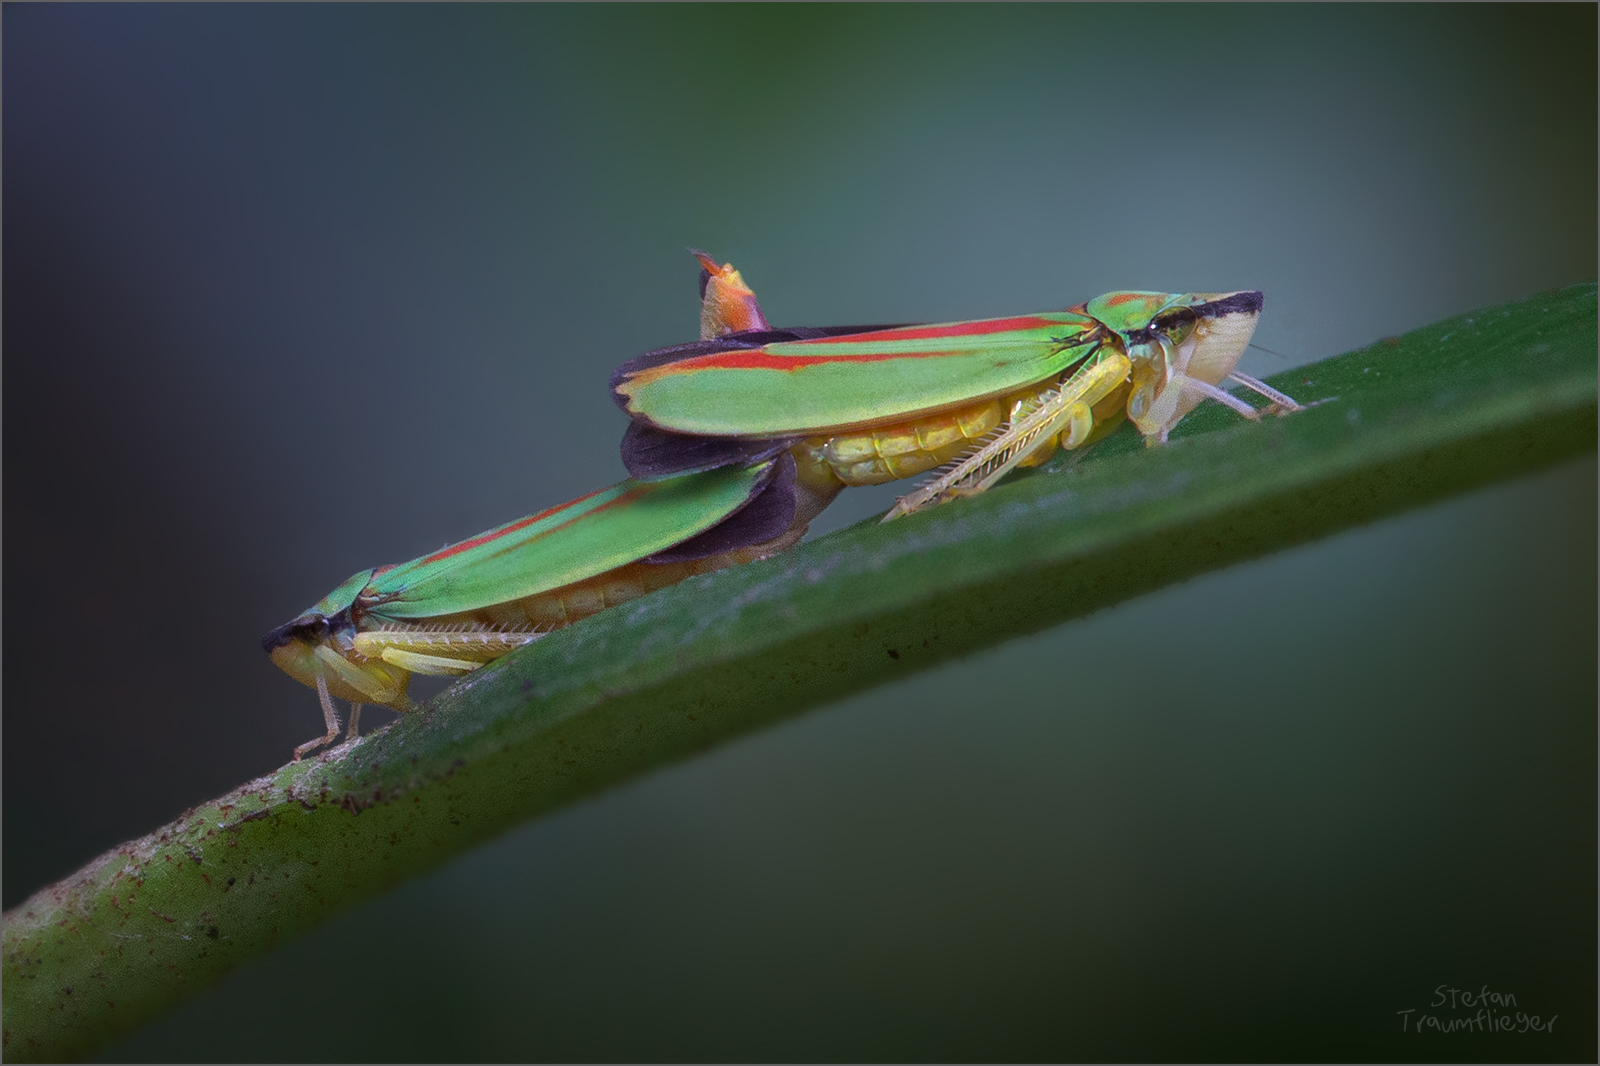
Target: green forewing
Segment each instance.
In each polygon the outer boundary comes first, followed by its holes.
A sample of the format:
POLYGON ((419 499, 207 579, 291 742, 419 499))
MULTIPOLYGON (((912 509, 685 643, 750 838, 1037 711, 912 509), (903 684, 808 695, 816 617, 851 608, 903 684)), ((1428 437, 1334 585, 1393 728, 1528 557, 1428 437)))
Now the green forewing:
POLYGON ((738 510, 764 485, 771 463, 748 467, 733 467, 656 482, 629 480, 542 513, 506 525, 376 575, 362 595, 373 615, 398 619, 417 619, 474 610, 545 592, 642 559, 712 527, 738 510))
POLYGON ((1095 321, 1074 312, 1053 312, 1023 317, 905 328, 843 337, 773 343, 760 348, 715 353, 634 372, 615 387, 630 414, 670 431, 713 436, 774 437, 850 428, 954 406, 1009 392, 1057 374, 1090 353, 1095 321))
POLYGON ((355 574, 328 594, 311 609, 310 613, 320 615, 325 618, 333 615, 351 605, 357 597, 367 585, 373 573, 373 569, 366 569, 355 574))

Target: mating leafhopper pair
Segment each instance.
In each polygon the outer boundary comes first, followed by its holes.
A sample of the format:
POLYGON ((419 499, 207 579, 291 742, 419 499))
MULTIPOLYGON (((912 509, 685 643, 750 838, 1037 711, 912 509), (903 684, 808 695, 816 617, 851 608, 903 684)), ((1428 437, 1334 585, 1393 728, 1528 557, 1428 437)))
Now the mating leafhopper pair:
POLYGON ((295 749, 295 757, 336 740, 341 729, 333 697, 351 702, 347 737, 356 738, 362 703, 414 709, 406 690, 412 674, 459 676, 574 621, 691 576, 771 555, 798 543, 809 523, 845 486, 878 484, 934 471, 933 477, 899 500, 884 520, 986 489, 1012 470, 1095 442, 1127 418, 1155 446, 1198 404, 1211 398, 1252 419, 1263 413, 1221 387, 1228 380, 1262 394, 1276 413, 1299 409, 1293 400, 1235 369, 1259 319, 1263 294, 1113 292, 1063 311, 935 325, 772 328, 737 270, 696 251, 701 267, 701 339, 645 353, 621 366, 610 380, 614 399, 631 418, 621 449, 631 479, 400 565, 360 571, 305 613, 264 637, 263 646, 283 670, 319 692, 327 733, 295 749))

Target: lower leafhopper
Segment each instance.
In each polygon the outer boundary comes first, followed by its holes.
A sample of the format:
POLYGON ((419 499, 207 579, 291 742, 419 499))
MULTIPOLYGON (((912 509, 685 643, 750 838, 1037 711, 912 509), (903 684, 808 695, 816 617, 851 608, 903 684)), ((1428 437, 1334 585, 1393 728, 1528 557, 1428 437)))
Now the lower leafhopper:
POLYGON ((630 480, 488 531, 404 564, 361 570, 304 613, 263 637, 263 647, 284 672, 318 691, 327 733, 295 748, 294 758, 334 741, 341 730, 334 697, 351 702, 347 737, 357 737, 360 706, 369 702, 408 712, 417 708, 406 692, 412 674, 460 676, 577 620, 692 576, 772 555, 798 542, 810 520, 832 497, 812 494, 797 479, 793 459, 784 453, 762 461, 652 482, 630 480))

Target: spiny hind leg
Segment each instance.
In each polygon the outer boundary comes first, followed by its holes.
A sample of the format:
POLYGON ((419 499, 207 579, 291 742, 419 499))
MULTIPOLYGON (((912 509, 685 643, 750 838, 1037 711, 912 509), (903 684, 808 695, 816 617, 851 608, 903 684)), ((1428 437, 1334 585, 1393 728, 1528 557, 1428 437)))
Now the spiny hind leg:
MULTIPOLYGON (((369 658, 377 658, 408 673, 430 676, 461 676, 539 638, 544 633, 525 623, 514 626, 477 621, 472 623, 408 626, 378 629, 357 634, 354 642, 356 653, 369 658)), ((404 705, 391 704, 402 710, 416 709, 408 699, 404 705)))
MULTIPOLYGON (((317 689, 327 730, 325 735, 307 742, 295 748, 293 754, 293 760, 297 762, 308 752, 331 743, 337 738, 340 732, 340 722, 328 690, 325 676, 319 672, 317 676, 317 689)), ((355 715, 353 711, 352 720, 353 726, 355 715)), ((358 709, 360 705, 353 705, 358 709)))
POLYGON ((1072 451, 1095 439, 1096 421, 1094 406, 1122 389, 1131 373, 1131 362, 1119 352, 1078 370, 1066 381, 1022 402, 1013 409, 1011 420, 992 438, 941 471, 936 477, 899 499, 881 521, 886 521, 950 499, 980 494, 1038 452, 1047 457, 1058 445, 1072 451))
POLYGON ((1064 401, 1059 395, 1052 395, 1022 421, 1013 420, 974 450, 944 466, 932 478, 899 499, 880 521, 884 522, 953 499, 981 494, 1027 457, 1044 448, 1053 449, 1057 438, 1076 412, 1077 401, 1064 401))
MULTIPOLYGON (((1081 447, 1093 432, 1095 424, 1090 405, 1080 400, 1069 403, 1052 425, 1053 432, 1048 431, 1030 453, 1015 461, 1014 466, 1033 465, 1027 460, 1042 451, 1055 452, 1055 442, 1059 439, 1060 447, 1071 450, 1081 447)), ((938 500, 971 497, 984 493, 1011 469, 1005 466, 979 479, 963 481, 958 477, 952 479, 952 483, 939 494, 938 500)))

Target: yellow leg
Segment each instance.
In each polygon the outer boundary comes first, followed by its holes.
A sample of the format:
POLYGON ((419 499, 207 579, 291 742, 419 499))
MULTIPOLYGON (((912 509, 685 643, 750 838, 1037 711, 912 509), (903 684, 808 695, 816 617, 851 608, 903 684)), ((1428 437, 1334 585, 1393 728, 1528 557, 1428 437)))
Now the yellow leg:
POLYGON ((381 656, 383 660, 414 673, 430 676, 460 676, 482 666, 483 662, 415 652, 390 647, 383 649, 381 656))
POLYGON ((322 667, 336 675, 339 681, 365 696, 368 702, 388 703, 395 696, 391 690, 394 681, 387 677, 378 676, 363 670, 355 663, 348 660, 329 647, 319 646, 313 650, 322 667))
POLYGON ((1089 404, 1080 401, 1071 405, 1068 411, 1068 428, 1061 436, 1061 446, 1068 450, 1079 448, 1088 438, 1094 427, 1094 420, 1089 404))

